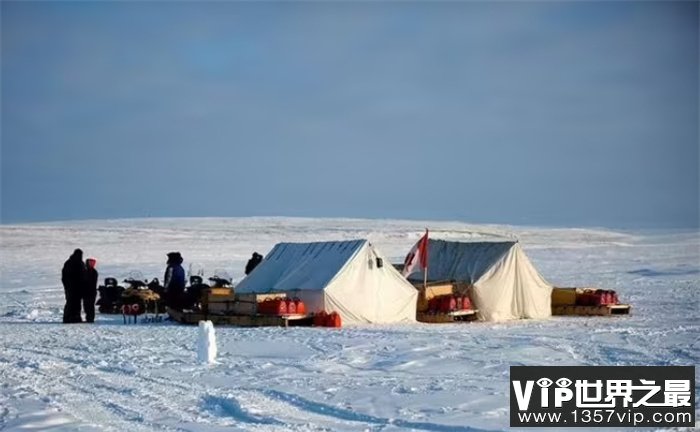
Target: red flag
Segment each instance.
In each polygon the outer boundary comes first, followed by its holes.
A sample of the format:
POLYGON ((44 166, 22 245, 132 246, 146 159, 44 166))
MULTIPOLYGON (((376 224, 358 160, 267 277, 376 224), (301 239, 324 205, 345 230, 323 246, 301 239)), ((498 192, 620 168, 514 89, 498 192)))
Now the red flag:
POLYGON ((404 267, 402 273, 404 276, 408 276, 418 269, 426 271, 428 266, 428 230, 426 229, 425 235, 415 244, 407 256, 404 262, 404 267))

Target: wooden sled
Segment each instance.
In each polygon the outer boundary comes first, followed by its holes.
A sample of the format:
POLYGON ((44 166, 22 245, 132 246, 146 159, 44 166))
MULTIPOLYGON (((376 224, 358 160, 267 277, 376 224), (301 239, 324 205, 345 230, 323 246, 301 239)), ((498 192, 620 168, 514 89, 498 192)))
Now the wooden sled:
POLYGON ((616 304, 614 305, 588 306, 572 305, 562 305, 552 306, 552 315, 559 316, 567 315, 572 316, 600 316, 623 315, 629 315, 631 309, 631 305, 621 304, 616 304))
POLYGON ((277 326, 285 327, 292 326, 310 326, 314 323, 312 316, 305 314, 294 314, 278 316, 270 315, 224 315, 199 312, 179 311, 171 308, 167 308, 168 315, 174 320, 183 324, 197 324, 201 321, 209 320, 215 325, 226 325, 246 327, 277 326))
POLYGON ((552 292, 552 315, 559 316, 597 316, 626 315, 630 315, 631 306, 627 304, 617 304, 617 297, 615 294, 614 303, 595 305, 589 303, 591 294, 598 292, 614 293, 614 291, 606 291, 595 288, 563 288, 555 287, 552 292))
POLYGON ((417 321, 427 323, 444 323, 467 322, 478 320, 477 314, 478 310, 470 309, 472 310, 463 310, 446 313, 439 313, 417 312, 417 321))

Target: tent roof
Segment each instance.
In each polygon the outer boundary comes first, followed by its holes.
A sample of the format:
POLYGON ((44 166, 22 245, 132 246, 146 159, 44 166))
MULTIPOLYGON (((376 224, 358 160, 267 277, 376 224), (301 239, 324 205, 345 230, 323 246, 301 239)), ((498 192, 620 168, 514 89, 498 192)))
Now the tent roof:
POLYGON ((264 259, 236 288, 236 292, 263 292, 301 290, 323 290, 341 270, 357 253, 367 242, 367 240, 353 240, 351 241, 338 241, 303 243, 278 243, 267 255, 264 259))
MULTIPOLYGON (((515 241, 463 242, 429 239, 428 250, 428 281, 454 281, 474 283, 480 279, 491 267, 500 261, 517 242, 515 241)), ((412 280, 422 280, 423 273, 419 270, 408 276, 412 280)))

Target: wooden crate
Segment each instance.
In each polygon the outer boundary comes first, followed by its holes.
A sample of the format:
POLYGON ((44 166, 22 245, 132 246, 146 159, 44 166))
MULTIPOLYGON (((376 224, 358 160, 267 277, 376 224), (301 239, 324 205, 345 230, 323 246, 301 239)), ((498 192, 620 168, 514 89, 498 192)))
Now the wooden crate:
POLYGON ((217 287, 213 288, 209 288, 204 291, 206 301, 212 302, 231 301, 235 300, 235 293, 233 288, 227 287, 217 287))
POLYGON ((428 310, 428 304, 429 300, 435 297, 445 295, 451 295, 453 292, 453 283, 442 283, 440 284, 428 285, 426 288, 421 285, 417 285, 416 287, 419 291, 417 305, 417 309, 420 313, 428 310))
POLYGON ((446 295, 452 295, 454 291, 454 287, 452 283, 447 284, 443 284, 430 286, 425 287, 424 294, 427 301, 435 297, 446 295))
POLYGON ((233 300, 229 300, 225 301, 208 302, 203 310, 211 314, 248 315, 254 315, 258 313, 257 303, 253 302, 233 300))
POLYGON ((234 313, 235 305, 236 302, 233 300, 225 301, 209 302, 203 305, 203 309, 208 313, 213 314, 223 314, 234 313))
POLYGON ((235 301, 232 306, 232 313, 239 315, 255 315, 257 312, 257 302, 239 301, 235 301))
POLYGON ((556 288, 556 287, 552 289, 551 304, 553 306, 560 306, 575 305, 578 292, 576 288, 556 288))

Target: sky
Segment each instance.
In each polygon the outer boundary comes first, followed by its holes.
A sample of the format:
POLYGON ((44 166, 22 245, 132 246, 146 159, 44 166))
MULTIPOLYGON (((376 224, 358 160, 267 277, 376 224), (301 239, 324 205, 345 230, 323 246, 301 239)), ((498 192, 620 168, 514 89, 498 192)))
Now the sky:
POLYGON ((432 219, 547 226, 638 228, 699 228, 698 59, 698 2, 209 2, 1 2, 1 223, 77 219, 179 216, 286 216, 432 219))

